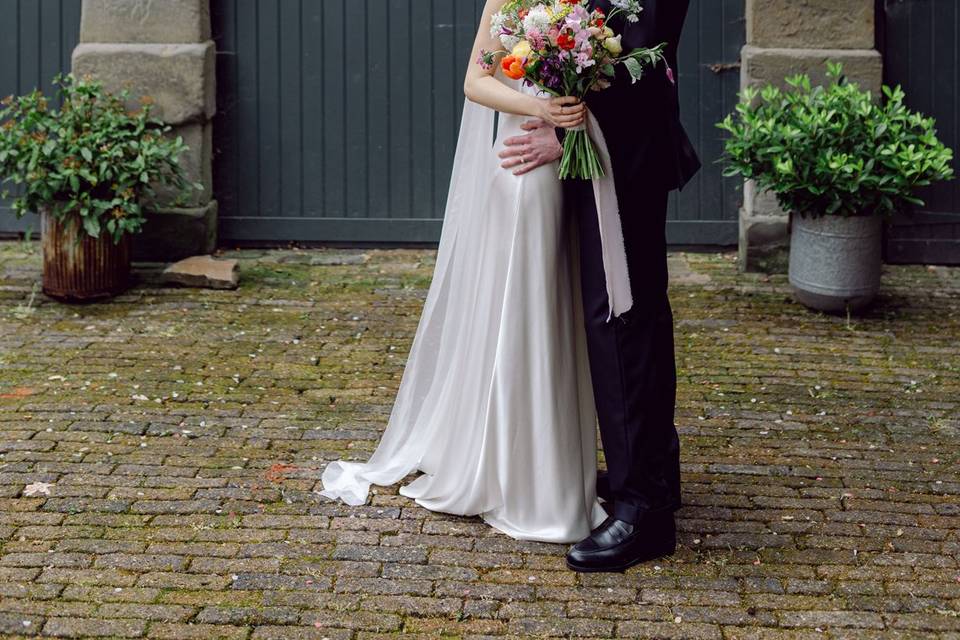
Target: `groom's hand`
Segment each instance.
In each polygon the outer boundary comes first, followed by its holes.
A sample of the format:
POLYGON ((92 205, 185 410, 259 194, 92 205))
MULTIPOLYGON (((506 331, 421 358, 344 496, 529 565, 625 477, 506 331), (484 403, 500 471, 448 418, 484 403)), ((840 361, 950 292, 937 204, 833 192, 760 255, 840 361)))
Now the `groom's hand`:
POLYGON ((505 169, 513 169, 514 175, 520 176, 542 166, 553 163, 562 156, 562 148, 553 126, 540 119, 535 119, 523 123, 522 127, 528 134, 509 138, 504 143, 507 148, 498 155, 503 161, 501 166, 505 169))

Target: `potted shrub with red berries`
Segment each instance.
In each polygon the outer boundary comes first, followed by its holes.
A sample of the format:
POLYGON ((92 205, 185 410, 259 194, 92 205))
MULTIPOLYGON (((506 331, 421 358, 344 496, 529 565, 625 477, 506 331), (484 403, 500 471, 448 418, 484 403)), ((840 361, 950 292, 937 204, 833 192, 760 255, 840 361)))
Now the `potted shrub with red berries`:
POLYGON ((61 106, 53 109, 39 90, 20 97, 9 96, 0 103, 0 181, 19 186, 12 208, 19 217, 35 211, 41 215, 43 258, 43 290, 49 296, 66 301, 90 301, 117 295, 130 285, 130 236, 140 231, 146 220, 145 213, 160 186, 184 192, 201 186, 189 184, 177 159, 187 149, 182 139, 169 136, 170 127, 151 117, 151 101, 145 97, 137 110, 129 110, 127 94, 115 96, 105 91, 100 83, 67 75, 55 79, 61 106))

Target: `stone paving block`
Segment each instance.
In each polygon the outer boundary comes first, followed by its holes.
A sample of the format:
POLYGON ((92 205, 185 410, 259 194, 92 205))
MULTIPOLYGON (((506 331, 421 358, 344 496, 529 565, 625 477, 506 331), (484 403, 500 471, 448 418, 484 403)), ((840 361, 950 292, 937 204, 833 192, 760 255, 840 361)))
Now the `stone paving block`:
POLYGON ((128 602, 147 603, 154 602, 161 593, 158 589, 107 587, 92 587, 73 585, 68 585, 61 593, 62 600, 70 600, 91 601, 104 603, 115 602, 128 602))
POLYGON ((197 614, 196 621, 203 624, 226 625, 248 625, 252 624, 261 625, 291 625, 296 624, 300 617, 298 609, 278 607, 219 607, 206 607, 197 614))
POLYGON ((778 617, 782 626, 789 627, 817 627, 821 628, 844 627, 849 627, 871 629, 880 629, 884 627, 882 616, 876 613, 870 612, 838 611, 817 611, 787 611, 778 613, 778 617))
POLYGON ((616 629, 617 637, 632 638, 661 638, 665 640, 719 640, 723 637, 719 626, 699 623, 653 622, 642 621, 638 622, 618 622, 616 629))
POLYGON ((313 627, 299 627, 266 625, 256 627, 251 635, 252 640, 349 640, 353 637, 353 633, 345 629, 325 629, 313 627))
POLYGON ((378 562, 399 562, 417 564, 427 562, 428 553, 425 549, 407 548, 399 548, 356 545, 339 545, 334 549, 332 559, 337 560, 371 561, 378 562))
POLYGON ((180 572, 186 569, 189 560, 180 556, 170 555, 142 554, 107 554, 97 558, 95 564, 96 568, 111 568, 141 572, 156 571, 180 572))
POLYGON ((95 586, 127 587, 133 585, 137 579, 137 574, 123 572, 115 569, 81 569, 45 568, 35 580, 42 583, 73 584, 95 586))
POLYGON ((302 617, 302 623, 320 629, 332 628, 337 629, 348 629, 381 632, 396 632, 401 628, 402 619, 398 616, 392 614, 376 613, 361 611, 338 612, 334 611, 317 611, 304 613, 302 617))
POLYGON ((319 578, 280 574, 244 573, 240 573, 232 582, 232 588, 238 590, 251 590, 255 591, 264 590, 307 589, 327 589, 333 584, 329 578, 319 578))
POLYGON ((93 560, 92 556, 84 554, 56 553, 9 553, 0 557, 0 564, 13 567, 55 567, 82 568, 90 566, 93 560))
POLYGON ((100 619, 65 618, 49 618, 43 628, 43 634, 57 637, 78 638, 105 637, 137 638, 143 636, 146 628, 146 622, 142 620, 100 619))
POLYGON ((360 604, 363 610, 397 613, 407 616, 430 617, 455 617, 462 611, 462 601, 457 598, 439 598, 408 596, 371 596, 363 599, 360 604))
POLYGON ((63 591, 63 586, 54 584, 40 584, 8 583, 0 582, 0 596, 20 599, 39 600, 51 600, 57 598, 63 591))
POLYGON ((137 587, 151 587, 175 589, 190 589, 225 588, 232 580, 228 576, 173 572, 149 572, 140 575, 137 581, 137 587))
POLYGON ((159 623, 150 625, 147 637, 162 640, 245 640, 249 635, 249 628, 240 626, 211 625, 192 623, 188 624, 159 623))
POLYGON ((44 618, 32 615, 20 615, 12 613, 0 612, 0 633, 7 637, 20 636, 34 636, 40 633, 44 622, 44 618))
POLYGON ((196 613, 196 609, 190 607, 154 604, 108 603, 100 606, 97 612, 99 616, 111 619, 116 618, 127 618, 151 621, 170 622, 181 622, 192 618, 196 613))

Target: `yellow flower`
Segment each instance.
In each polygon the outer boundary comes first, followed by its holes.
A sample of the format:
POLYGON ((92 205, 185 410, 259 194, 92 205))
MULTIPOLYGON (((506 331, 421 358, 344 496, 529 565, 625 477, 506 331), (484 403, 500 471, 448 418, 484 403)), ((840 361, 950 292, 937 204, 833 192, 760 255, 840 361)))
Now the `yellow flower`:
POLYGON ((623 52, 623 48, 621 40, 622 36, 617 36, 615 37, 610 37, 603 41, 603 46, 608 52, 615 56, 619 55, 623 52))
POLYGON ((601 33, 601 40, 605 40, 614 36, 615 34, 613 30, 609 27, 604 27, 601 33))
POLYGON ((528 41, 522 40, 512 49, 512 55, 520 59, 524 59, 529 58, 532 53, 532 48, 528 41))

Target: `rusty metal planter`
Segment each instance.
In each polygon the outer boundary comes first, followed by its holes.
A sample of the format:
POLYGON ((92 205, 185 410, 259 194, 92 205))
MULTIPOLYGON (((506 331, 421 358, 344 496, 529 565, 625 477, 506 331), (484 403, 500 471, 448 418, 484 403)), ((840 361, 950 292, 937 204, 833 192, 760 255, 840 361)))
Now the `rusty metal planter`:
POLYGON ((78 218, 70 218, 65 222, 58 221, 46 211, 41 211, 43 262, 43 292, 50 297, 67 302, 88 302, 108 298, 123 292, 128 288, 130 280, 130 238, 125 235, 118 245, 106 234, 98 238, 92 238, 83 231, 78 218))

